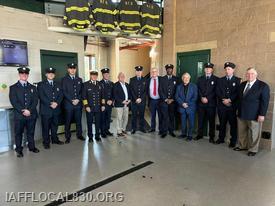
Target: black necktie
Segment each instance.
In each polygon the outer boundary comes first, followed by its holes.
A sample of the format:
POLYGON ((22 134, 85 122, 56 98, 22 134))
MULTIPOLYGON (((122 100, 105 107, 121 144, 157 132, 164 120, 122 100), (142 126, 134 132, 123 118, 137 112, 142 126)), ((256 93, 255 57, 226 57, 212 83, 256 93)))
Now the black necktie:
POLYGON ((50 86, 53 87, 53 82, 50 82, 50 86))
POLYGON ((72 77, 73 82, 75 79, 75 77, 72 77))
POLYGON ((23 87, 26 88, 27 86, 26 82, 25 84, 24 82, 23 87))

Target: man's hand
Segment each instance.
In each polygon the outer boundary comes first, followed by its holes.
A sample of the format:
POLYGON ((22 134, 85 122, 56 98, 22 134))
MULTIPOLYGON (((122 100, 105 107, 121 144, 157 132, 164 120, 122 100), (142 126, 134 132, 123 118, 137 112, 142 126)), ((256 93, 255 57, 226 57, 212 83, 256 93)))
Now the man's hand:
POLYGON ((54 109, 59 105, 55 102, 51 102, 50 108, 51 107, 53 109, 54 109))
POLYGON ((126 100, 126 105, 130 104, 131 100, 126 100))
POLYGON ((207 104, 208 103, 208 99, 206 97, 202 97, 201 100, 202 103, 207 104))
POLYGON ((91 111, 91 108, 89 107, 87 107, 85 108, 88 113, 92 112, 91 111))
POLYGON ((265 116, 260 116, 259 114, 257 121, 260 122, 264 122, 265 118, 265 116))
POLYGON ((188 104, 187 103, 183 103, 182 105, 184 108, 188 108, 188 104))
POLYGON ((107 103, 110 107, 112 105, 112 101, 110 100, 108 100, 107 103))
POLYGON ((72 99, 72 104, 75 105, 76 105, 80 102, 79 101, 78 99, 74 99, 73 101, 72 99))
POLYGON ((137 104, 141 103, 142 99, 141 101, 141 98, 138 98, 136 101, 137 104))
POLYGON ((105 106, 102 106, 101 109, 102 112, 105 111, 105 106))
POLYGON ((122 103, 122 104, 127 105, 127 100, 124 100, 122 103))
POLYGON ((231 106, 231 100, 229 99, 223 99, 222 101, 224 105, 229 106, 231 106))
POLYGON ((22 111, 24 116, 29 117, 31 114, 29 110, 25 109, 23 110, 22 111))

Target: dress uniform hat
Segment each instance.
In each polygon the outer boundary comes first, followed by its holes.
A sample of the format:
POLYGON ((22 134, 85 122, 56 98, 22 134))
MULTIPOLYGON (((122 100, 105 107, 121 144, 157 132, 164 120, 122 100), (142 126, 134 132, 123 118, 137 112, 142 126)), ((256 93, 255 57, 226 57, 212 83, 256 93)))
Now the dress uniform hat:
POLYGON ((209 62, 204 64, 204 68, 213 68, 214 66, 214 64, 209 62))
POLYGON ((90 75, 98 75, 98 72, 96 71, 90 71, 90 75))
POLYGON ((20 67, 17 69, 19 73, 22 73, 29 74, 30 70, 29 68, 25 67, 20 67))
POLYGON ((108 68, 105 68, 101 69, 102 74, 107 73, 111 72, 110 71, 110 69, 108 68))
POLYGON ((76 68, 77 66, 77 64, 75 63, 71 63, 67 64, 67 67, 70 68, 76 68))
POLYGON ((168 64, 165 66, 166 70, 169 68, 173 69, 174 67, 174 65, 172 64, 168 64))
POLYGON ((45 71, 47 73, 55 73, 56 69, 52 67, 48 67, 50 68, 46 68, 45 71))
POLYGON ((232 67, 230 68, 235 69, 236 65, 234 63, 230 62, 226 62, 224 65, 224 68, 228 67, 232 67))
POLYGON ((143 69, 143 67, 141 66, 136 66, 135 69, 137 71, 142 71, 143 69))

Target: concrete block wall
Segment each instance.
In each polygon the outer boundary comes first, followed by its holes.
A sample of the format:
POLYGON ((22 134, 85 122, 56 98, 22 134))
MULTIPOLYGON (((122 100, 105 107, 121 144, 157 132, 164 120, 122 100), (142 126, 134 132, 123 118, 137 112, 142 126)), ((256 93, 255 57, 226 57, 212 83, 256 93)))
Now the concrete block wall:
POLYGON ((211 60, 215 65, 215 73, 219 76, 224 75, 223 67, 224 61, 231 61, 237 64, 236 75, 244 79, 245 69, 254 65, 259 72, 259 78, 268 83, 271 89, 271 98, 267 116, 263 128, 264 131, 272 132, 272 140, 268 144, 270 148, 275 147, 275 131, 272 130, 274 119, 273 111, 274 109, 274 101, 275 83, 274 78, 275 72, 274 68, 275 58, 275 0, 206 0, 170 0, 165 1, 163 47, 163 65, 167 63, 172 63, 176 64, 176 53, 181 52, 207 49, 211 49, 211 60))

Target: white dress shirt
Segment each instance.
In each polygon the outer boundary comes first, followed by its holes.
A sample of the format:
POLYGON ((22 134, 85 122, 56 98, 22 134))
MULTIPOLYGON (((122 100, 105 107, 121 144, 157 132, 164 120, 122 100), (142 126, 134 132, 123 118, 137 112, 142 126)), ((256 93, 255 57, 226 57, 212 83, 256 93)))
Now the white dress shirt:
POLYGON ((150 83, 149 91, 150 89, 149 93, 150 91, 150 98, 155 99, 159 99, 160 98, 158 90, 159 86, 159 79, 157 76, 156 78, 151 78, 150 83), (156 79, 156 96, 153 95, 154 81, 154 79, 156 79))
POLYGON ((243 91, 243 94, 245 92, 247 87, 248 87, 248 84, 250 84, 250 89, 251 89, 253 85, 256 81, 258 79, 255 79, 255 80, 251 82, 247 81, 246 85, 243 91))
POLYGON ((120 82, 121 85, 125 96, 125 100, 128 100, 128 93, 127 88, 125 84, 125 83, 120 82))

